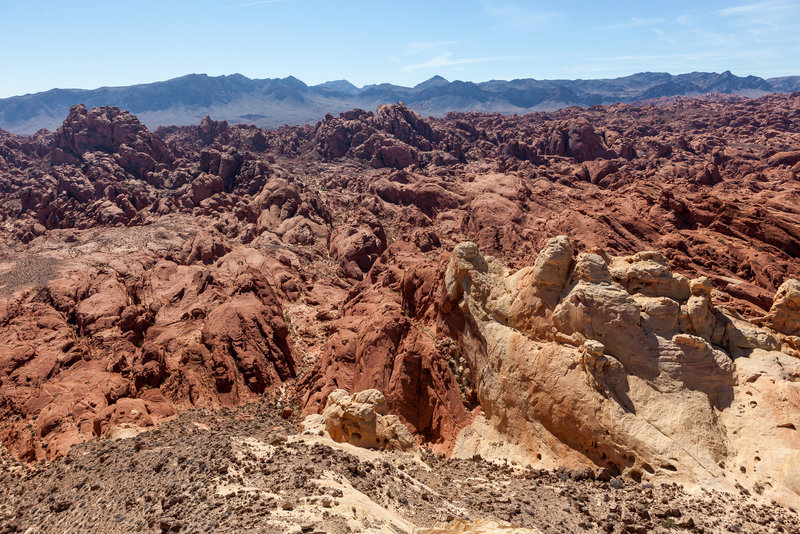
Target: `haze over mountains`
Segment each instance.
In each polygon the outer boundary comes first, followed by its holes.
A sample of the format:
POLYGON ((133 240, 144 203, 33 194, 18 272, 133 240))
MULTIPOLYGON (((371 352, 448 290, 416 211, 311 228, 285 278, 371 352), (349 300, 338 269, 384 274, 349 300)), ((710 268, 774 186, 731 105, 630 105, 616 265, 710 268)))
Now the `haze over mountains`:
POLYGON ((474 111, 516 113, 553 110, 574 105, 586 107, 603 104, 626 103, 666 96, 692 96, 708 93, 721 93, 755 97, 770 93, 787 93, 800 90, 800 76, 763 79, 755 76, 739 77, 726 70, 722 74, 697 72, 677 75, 649 72, 613 79, 577 80, 545 80, 523 79, 477 83, 447 80, 439 75, 410 88, 386 83, 358 88, 346 80, 330 81, 312 87, 291 76, 281 79, 251 79, 239 74, 215 77, 202 74, 192 74, 161 82, 121 87, 104 87, 92 90, 74 89, 54 89, 44 92, 0 99, 0 128, 23 135, 31 134, 42 128, 53 130, 60 125, 72 105, 83 103, 88 107, 110 105, 129 110, 149 126, 197 124, 204 115, 234 123, 251 123, 263 127, 313 123, 332 113, 358 108, 373 110, 379 105, 401 101, 424 115, 442 116, 449 111, 474 111))

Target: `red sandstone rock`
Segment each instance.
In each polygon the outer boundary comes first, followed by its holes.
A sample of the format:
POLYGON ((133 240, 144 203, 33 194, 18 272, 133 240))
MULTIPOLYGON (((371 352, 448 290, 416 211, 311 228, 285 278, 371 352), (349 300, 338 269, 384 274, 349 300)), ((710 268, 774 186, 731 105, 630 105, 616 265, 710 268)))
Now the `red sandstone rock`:
POLYGON ((786 165, 790 166, 800 162, 800 151, 790 151, 786 152, 779 152, 773 155, 767 160, 767 164, 770 166, 786 165))
POLYGON ((386 248, 386 238, 384 230, 375 220, 371 228, 368 224, 357 227, 346 225, 338 227, 331 233, 329 249, 330 256, 339 262, 340 267, 339 271, 342 276, 358 280, 369 270, 376 259, 386 248))
POLYGON ((343 317, 334 323, 332 336, 326 344, 324 355, 304 384, 308 392, 305 397, 306 413, 321 412, 328 394, 335 389, 358 391, 372 387, 383 391, 390 411, 412 426, 418 434, 445 450, 451 446, 457 429, 468 421, 468 415, 445 354, 439 351, 429 333, 414 325, 411 317, 422 317, 433 303, 431 297, 436 294, 438 269, 415 256, 411 247, 398 245, 388 249, 370 272, 370 280, 366 279, 361 283, 367 290, 346 304, 343 317), (403 295, 414 296, 414 286, 420 287, 424 301, 404 302, 398 293, 402 289, 403 295), (405 279, 403 273, 410 270, 424 276, 405 279), (411 316, 408 307, 417 313, 411 316))
POLYGON ((420 441, 429 440, 447 451, 475 405, 474 389, 450 335, 465 326, 441 318, 441 252, 468 238, 512 268, 530 264, 550 237, 566 233, 577 250, 601 247, 616 255, 658 249, 678 273, 709 277, 714 301, 756 318, 772 305, 772 295, 788 279, 800 276, 800 217, 797 210, 798 171, 791 147, 800 124, 800 97, 774 94, 756 100, 726 101, 707 99, 563 110, 524 116, 456 112, 443 119, 426 119, 400 105, 327 117, 317 125, 269 130, 203 120, 200 125, 150 132, 130 114, 111 108, 74 108, 59 131, 25 138, 0 132, 0 401, 0 436, 14 454, 30 460, 61 455, 70 444, 96 435, 129 417, 125 399, 142 401, 153 424, 186 407, 232 405, 250 400, 304 371, 306 377, 288 393, 308 411, 317 411, 331 389, 379 389, 420 441))

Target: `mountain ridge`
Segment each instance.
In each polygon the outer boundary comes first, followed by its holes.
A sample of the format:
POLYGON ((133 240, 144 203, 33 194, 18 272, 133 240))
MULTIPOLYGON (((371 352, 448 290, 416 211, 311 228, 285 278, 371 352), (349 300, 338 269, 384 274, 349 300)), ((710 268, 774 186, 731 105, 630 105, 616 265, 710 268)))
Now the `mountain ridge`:
POLYGON ((776 92, 788 93, 800 90, 800 75, 765 79, 753 75, 741 77, 726 71, 722 73, 694 72, 676 75, 659 72, 643 72, 612 79, 540 80, 529 78, 475 82, 457 80, 451 81, 437 75, 412 87, 383 83, 357 87, 345 79, 309 85, 294 77, 254 79, 238 74, 215 76, 194 73, 164 81, 116 87, 106 86, 94 89, 52 89, 47 91, 0 99, 0 128, 18 134, 29 135, 43 128, 52 130, 59 126, 72 105, 84 103, 88 107, 109 105, 127 109, 141 118, 148 127, 195 124, 205 115, 235 123, 253 123, 262 127, 314 123, 329 113, 336 113, 356 108, 374 109, 380 105, 402 101, 416 111, 440 117, 451 111, 474 111, 512 113, 551 111, 573 105, 587 107, 673 96, 694 96, 706 93, 719 93, 753 97, 776 92))

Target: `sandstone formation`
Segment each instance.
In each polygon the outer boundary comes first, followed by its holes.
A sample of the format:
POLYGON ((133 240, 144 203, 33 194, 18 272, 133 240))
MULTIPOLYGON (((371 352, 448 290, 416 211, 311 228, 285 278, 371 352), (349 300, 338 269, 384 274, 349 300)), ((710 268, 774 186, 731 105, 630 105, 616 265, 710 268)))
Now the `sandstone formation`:
POLYGON ((446 348, 438 346, 430 330, 411 318, 432 306, 440 282, 436 265, 431 266, 417 257, 410 246, 400 243, 391 247, 371 269, 368 278, 360 282, 365 288, 342 306, 342 316, 332 323, 330 337, 326 340, 321 358, 301 384, 302 400, 307 412, 322 412, 333 390, 359 391, 366 388, 376 388, 384 393, 389 411, 408 423, 424 440, 432 443, 437 450, 447 450, 458 431, 469 420, 459 387, 444 355, 446 348))
POLYGON ((361 447, 378 449, 407 451, 416 449, 416 444, 410 432, 396 416, 388 413, 386 401, 382 393, 374 389, 361 391, 351 397, 346 391, 340 389, 329 393, 325 409, 321 415, 315 414, 308 415, 301 424, 301 431, 314 435, 324 435, 338 442, 345 442, 361 447))
POLYGON ((755 322, 769 327, 790 337, 788 341, 792 343, 798 349, 798 341, 797 336, 800 335, 800 281, 793 279, 788 279, 778 289, 771 307, 768 314, 757 320, 755 322))
POLYGON ((797 210, 800 101, 799 95, 772 95, 750 100, 707 96, 524 115, 453 113, 442 119, 425 118, 402 104, 326 117, 317 124, 268 130, 205 119, 198 125, 149 130, 129 113, 113 108, 74 107, 59 130, 23 137, 0 131, 0 438, 12 455, 26 461, 62 458, 74 444, 153 428, 189 409, 229 409, 279 392, 285 417, 323 415, 333 392, 381 391, 398 436, 406 428, 419 450, 456 456, 502 458, 538 469, 568 466, 580 474, 737 491, 797 505, 797 378, 800 215, 797 210))
POLYGON ((211 271, 202 264, 187 266, 163 259, 157 261, 146 254, 127 258, 129 263, 104 266, 100 271, 83 263, 66 278, 54 279, 34 295, 0 301, 0 361, 3 367, 3 406, 11 420, 2 433, 11 452, 30 460, 63 454, 72 443, 95 436, 105 435, 115 426, 126 422, 146 427, 171 416, 183 406, 231 406, 252 398, 295 375, 295 364, 280 303, 269 279, 260 269, 266 260, 252 249, 230 254, 231 265, 211 271))
MULTIPOLYGON (((800 371, 799 357, 790 336, 747 322, 734 312, 711 305, 709 280, 672 273, 665 258, 659 252, 643 252, 623 257, 609 257, 600 248, 574 255, 568 239, 564 236, 550 239, 533 266, 511 271, 492 256, 483 256, 473 242, 457 245, 444 275, 447 299, 442 312, 463 315, 459 342, 477 381, 477 397, 490 425, 520 447, 529 461, 605 468, 610 475, 625 474, 637 480, 665 478, 710 486, 754 485, 771 494, 792 502, 800 491, 797 475, 800 458, 800 442, 786 419, 800 393, 794 378, 800 371)), ((798 283, 792 279, 777 296, 773 309, 789 306, 787 293, 798 283)), ((770 316, 786 317, 785 313, 772 311, 770 316)))

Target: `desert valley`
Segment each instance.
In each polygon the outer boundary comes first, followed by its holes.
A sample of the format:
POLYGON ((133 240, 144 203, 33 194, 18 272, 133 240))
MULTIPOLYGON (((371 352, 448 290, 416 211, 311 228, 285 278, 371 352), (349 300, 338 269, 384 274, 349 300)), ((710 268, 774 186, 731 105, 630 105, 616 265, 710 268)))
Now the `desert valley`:
POLYGON ((0 131, 0 438, 3 444, 0 532, 799 532, 800 494, 800 93, 748 97, 714 93, 518 115, 462 111, 429 118, 400 103, 327 115, 317 123, 268 129, 205 118, 196 125, 149 128, 120 108, 73 106, 58 128, 25 136, 0 131))

